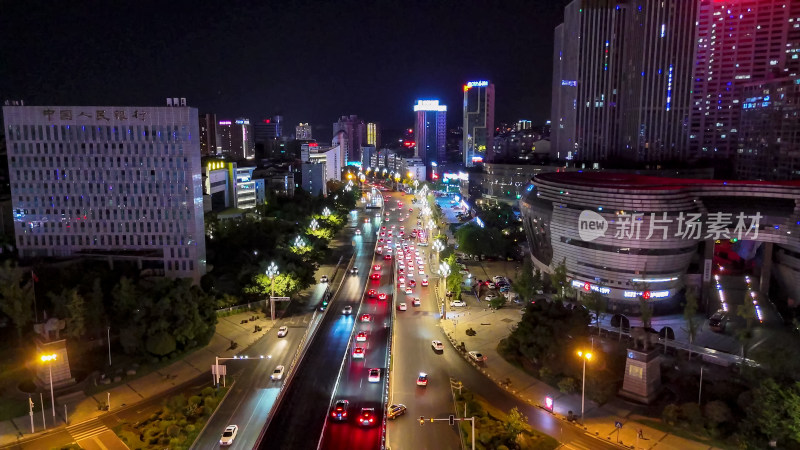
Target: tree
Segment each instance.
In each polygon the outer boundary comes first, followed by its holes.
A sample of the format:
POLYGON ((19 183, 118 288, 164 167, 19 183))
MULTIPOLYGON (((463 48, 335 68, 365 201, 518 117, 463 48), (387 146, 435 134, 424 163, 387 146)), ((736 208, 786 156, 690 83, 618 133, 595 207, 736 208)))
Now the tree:
POLYGON ((533 287, 534 291, 538 293, 539 291, 543 290, 544 281, 542 276, 542 272, 537 268, 536 268, 533 275, 532 282, 533 287))
POLYGON ((12 320, 17 330, 18 338, 22 342, 23 329, 33 321, 34 315, 33 307, 34 297, 32 280, 23 283, 23 270, 19 268, 8 259, 0 268, 0 310, 12 320))
POLYGON ((73 338, 80 338, 86 333, 86 305, 83 297, 79 294, 77 289, 71 289, 67 304, 68 316, 66 320, 66 336, 73 338))
POLYGON ((106 323, 105 312, 105 295, 102 288, 101 278, 96 277, 93 281, 91 294, 87 297, 86 314, 86 327, 88 331, 97 331, 106 323))
POLYGON ((645 298, 640 296, 639 300, 641 319, 644 328, 648 329, 651 328, 651 322, 653 314, 653 310, 651 305, 649 303, 645 298))
MULTIPOLYGON (((748 344, 752 336, 752 331, 756 322, 758 319, 755 303, 745 298, 744 302, 737 307, 737 315, 745 320, 745 327, 739 331, 738 331, 736 336, 742 345, 742 363, 747 358, 748 344)), ((746 365, 742 364, 743 369, 746 365)))
POLYGON ((557 294, 562 301, 563 301, 567 293, 570 288, 567 283, 567 276, 566 261, 564 257, 561 262, 554 266, 550 275, 551 285, 558 291, 557 294))
POLYGON ((456 231, 454 236, 456 240, 457 245, 460 252, 470 255, 476 255, 488 254, 488 237, 484 229, 473 223, 469 223, 460 227, 456 231))
POLYGON ((751 429, 754 434, 766 436, 767 440, 773 439, 777 440, 780 447, 791 447, 787 441, 792 441, 796 446, 800 441, 800 383, 795 383, 788 385, 781 385, 771 378, 767 378, 761 381, 760 386, 753 391, 753 398, 755 399, 747 410, 747 419, 744 423, 751 429))
MULTIPOLYGON (((515 276, 514 291, 520 295, 522 299, 526 301, 532 299, 535 292, 537 290, 535 284, 535 276, 533 273, 533 268, 530 259, 526 257, 523 262, 521 270, 515 276)), ((539 278, 541 279, 541 274, 539 274, 539 278)))
POLYGON ((520 412, 517 407, 513 407, 508 413, 502 424, 504 431, 505 439, 513 443, 517 439, 518 435, 524 431, 529 418, 520 412))
POLYGON ((444 260, 444 263, 448 265, 450 272, 445 281, 446 289, 452 292, 455 299, 460 299, 463 276, 459 273, 461 269, 454 254, 452 254, 444 260))
POLYGON ((589 316, 585 309, 581 308, 570 309, 561 302, 537 302, 528 305, 522 318, 507 340, 509 348, 516 350, 518 354, 536 365, 543 365, 549 361, 563 361, 570 352, 564 352, 564 348, 568 346, 570 341, 582 342, 588 333, 589 316))
POLYGON ((688 288, 685 295, 685 304, 683 312, 685 322, 687 327, 683 330, 687 332, 689 339, 689 360, 692 356, 692 349, 691 347, 701 324, 697 319, 696 315, 698 307, 696 291, 692 288, 688 288))
POLYGON ((590 311, 594 313, 595 317, 598 334, 600 334, 600 323, 607 309, 607 300, 600 292, 592 290, 587 294, 582 296, 582 302, 590 311))

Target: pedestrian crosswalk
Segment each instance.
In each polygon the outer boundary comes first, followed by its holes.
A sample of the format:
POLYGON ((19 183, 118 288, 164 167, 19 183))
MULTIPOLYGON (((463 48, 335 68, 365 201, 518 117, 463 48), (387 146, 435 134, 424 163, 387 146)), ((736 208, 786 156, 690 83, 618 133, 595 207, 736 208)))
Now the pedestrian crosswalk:
POLYGON ((76 441, 89 438, 93 436, 98 435, 110 429, 99 420, 95 419, 83 423, 68 427, 67 430, 71 437, 76 441))

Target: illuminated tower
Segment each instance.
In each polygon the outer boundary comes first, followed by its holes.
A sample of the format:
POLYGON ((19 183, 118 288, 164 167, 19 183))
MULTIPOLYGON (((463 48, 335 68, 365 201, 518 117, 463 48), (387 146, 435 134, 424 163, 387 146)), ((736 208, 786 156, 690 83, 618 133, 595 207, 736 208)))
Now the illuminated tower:
POLYGON ((427 172, 431 177, 436 172, 432 168, 445 161, 446 137, 446 105, 441 105, 438 100, 418 100, 414 108, 417 115, 415 127, 415 157, 421 158, 426 166, 427 172))
POLYGON ((487 159, 490 163, 494 158, 493 146, 494 132, 494 85, 486 81, 472 81, 464 85, 463 118, 463 133, 462 148, 464 167, 471 167, 476 163, 487 159))

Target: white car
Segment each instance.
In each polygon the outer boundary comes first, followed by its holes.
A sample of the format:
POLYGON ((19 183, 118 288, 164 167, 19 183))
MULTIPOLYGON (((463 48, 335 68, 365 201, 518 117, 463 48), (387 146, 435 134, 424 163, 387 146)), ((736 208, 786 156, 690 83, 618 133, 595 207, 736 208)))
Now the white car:
POLYGON ((492 294, 487 294, 485 297, 485 301, 487 301, 487 302, 492 300, 496 297, 492 294))
POLYGON ((381 373, 381 369, 377 368, 374 368, 369 370, 368 375, 368 381, 371 382, 378 382, 380 381, 381 373))
POLYGON ((355 235, 360 235, 362 234, 360 229, 356 229, 355 231, 355 235))
POLYGON ((287 335, 288 331, 288 327, 286 326, 281 326, 278 331, 277 336, 280 337, 284 337, 287 335))
POLYGON ((487 286, 490 289, 495 289, 496 287, 495 283, 491 282, 489 282, 487 286))
POLYGON ((282 365, 278 365, 270 376, 271 380, 276 381, 281 380, 283 376, 285 369, 286 368, 282 365))
POLYGON ((434 351, 443 351, 444 347, 442 342, 438 340, 433 340, 431 344, 434 351))
POLYGON ((233 444, 234 440, 237 435, 238 431, 238 425, 228 425, 225 429, 220 439, 219 444, 223 446, 229 446, 233 444))
POLYGON ((421 285, 424 287, 427 287, 428 285, 428 280, 429 279, 425 278, 421 281, 421 285))
POLYGON ((486 361, 486 356, 483 355, 479 352, 475 351, 472 351, 468 352, 469 357, 476 362, 481 362, 486 361))
POLYGON ((344 315, 348 315, 352 314, 352 306, 347 306, 343 309, 343 313, 344 315))
POLYGON ((414 294, 413 293, 413 291, 411 287, 409 287, 405 289, 405 293, 408 295, 414 294))
POLYGON ((456 301, 451 301, 450 304, 451 307, 466 307, 467 305, 464 301, 458 300, 454 300, 456 301))
POLYGON ((399 303, 398 306, 398 310, 402 311, 406 311, 407 309, 407 307, 406 303, 399 303))
POLYGON ((320 283, 326 283, 328 282, 328 278, 327 275, 322 275, 320 278, 320 283))
POLYGON ((420 269, 418 272, 419 275, 423 276, 425 275, 425 271, 421 268, 420 269))

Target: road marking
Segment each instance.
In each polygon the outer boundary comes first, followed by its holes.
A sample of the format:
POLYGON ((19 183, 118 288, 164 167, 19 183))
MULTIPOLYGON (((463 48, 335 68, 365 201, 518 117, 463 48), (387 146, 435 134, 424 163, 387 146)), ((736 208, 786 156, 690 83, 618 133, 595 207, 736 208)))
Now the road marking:
POLYGON ((71 427, 67 427, 67 430, 70 436, 77 441, 83 439, 89 438, 102 433, 105 431, 110 429, 103 424, 99 419, 94 419, 71 427))
POLYGON ((563 449, 576 450, 590 450, 589 447, 584 446, 576 443, 572 443, 566 444, 567 443, 563 444, 561 448, 563 449))

